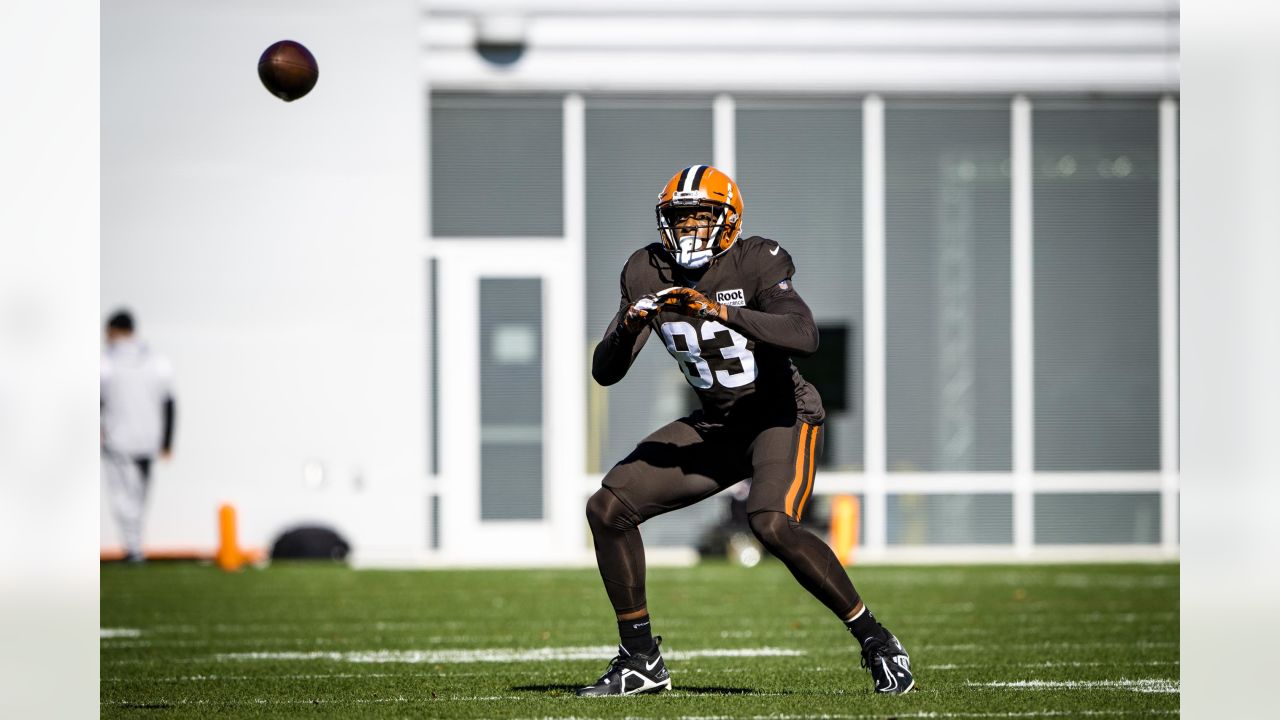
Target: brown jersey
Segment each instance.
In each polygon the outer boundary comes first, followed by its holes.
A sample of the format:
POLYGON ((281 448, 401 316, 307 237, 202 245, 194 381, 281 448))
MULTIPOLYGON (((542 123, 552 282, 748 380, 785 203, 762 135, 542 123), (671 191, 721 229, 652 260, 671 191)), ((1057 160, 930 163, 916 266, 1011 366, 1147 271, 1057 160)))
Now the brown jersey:
POLYGON ((811 312, 791 283, 795 268, 789 254, 772 240, 755 236, 739 240, 701 273, 687 271, 677 265, 660 243, 653 243, 631 254, 621 273, 621 298, 618 312, 594 354, 592 371, 596 381, 609 386, 622 378, 651 333, 656 333, 700 398, 706 420, 713 423, 750 424, 796 418, 814 425, 826 417, 817 389, 804 380, 791 361, 791 355, 807 356, 817 350, 818 334, 811 312), (676 286, 690 287, 727 307, 727 320, 695 318, 669 311, 649 315, 647 326, 636 335, 619 326, 628 306, 639 298, 676 286))

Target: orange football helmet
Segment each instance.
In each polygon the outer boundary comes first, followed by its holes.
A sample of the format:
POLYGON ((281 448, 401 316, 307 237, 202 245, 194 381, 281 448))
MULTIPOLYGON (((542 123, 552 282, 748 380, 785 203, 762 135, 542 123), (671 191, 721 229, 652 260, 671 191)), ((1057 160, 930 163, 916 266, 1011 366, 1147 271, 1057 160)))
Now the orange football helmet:
POLYGON ((670 179, 661 190, 656 208, 657 227, 664 246, 681 266, 692 269, 704 267, 715 257, 729 250, 741 233, 744 204, 740 189, 730 177, 716 168, 706 165, 694 165, 685 168, 670 179), (687 224, 680 225, 681 219, 700 211, 708 211, 712 218, 711 224, 695 227, 701 231, 681 236, 680 231, 687 232, 692 228, 687 224))

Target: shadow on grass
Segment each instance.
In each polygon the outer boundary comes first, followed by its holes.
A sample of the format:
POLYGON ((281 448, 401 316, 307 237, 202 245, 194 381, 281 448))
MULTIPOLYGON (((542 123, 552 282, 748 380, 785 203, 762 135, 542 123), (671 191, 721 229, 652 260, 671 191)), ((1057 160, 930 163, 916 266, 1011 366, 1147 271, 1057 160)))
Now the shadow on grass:
MULTIPOLYGON (((749 688, 726 687, 690 686, 678 685, 673 688, 674 692, 682 693, 708 695, 731 695, 752 694, 757 691, 749 688)), ((552 684, 541 684, 539 685, 524 685, 511 687, 512 691, 525 692, 555 693, 564 692, 571 693, 577 690, 582 685, 552 684)))

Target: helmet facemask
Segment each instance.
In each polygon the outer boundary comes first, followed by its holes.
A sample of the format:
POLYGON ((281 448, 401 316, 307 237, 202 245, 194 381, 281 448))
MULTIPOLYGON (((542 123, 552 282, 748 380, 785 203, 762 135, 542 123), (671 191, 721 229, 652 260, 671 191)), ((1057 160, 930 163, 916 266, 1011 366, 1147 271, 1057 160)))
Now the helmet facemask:
POLYGON ((660 205, 657 209, 658 227, 664 246, 679 265, 687 269, 694 270, 706 267, 712 259, 725 250, 720 246, 731 211, 727 206, 702 202, 670 203, 660 205))

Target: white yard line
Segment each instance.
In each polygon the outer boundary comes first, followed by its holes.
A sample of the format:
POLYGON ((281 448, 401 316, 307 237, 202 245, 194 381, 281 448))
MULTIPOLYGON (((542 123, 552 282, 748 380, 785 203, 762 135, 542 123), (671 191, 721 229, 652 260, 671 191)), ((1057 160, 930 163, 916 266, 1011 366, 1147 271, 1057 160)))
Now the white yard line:
POLYGON ((354 621, 342 622, 330 621, 318 623, 285 622, 235 623, 217 623, 209 625, 181 624, 160 624, 146 629, 148 634, 185 634, 210 631, 221 633, 248 633, 257 634, 279 630, 302 632, 358 631, 363 630, 379 631, 428 630, 438 633, 447 630, 461 630, 468 624, 462 621, 430 620, 416 621, 354 621))
MULTIPOLYGON (((924 710, 916 712, 893 712, 892 717, 1110 717, 1168 715, 1179 715, 1177 710, 1033 710, 1022 712, 936 712, 924 710)), ((674 720, 883 720, 887 715, 880 712, 875 715, 676 715, 674 720)), ((545 715, 536 717, 526 717, 517 720, 584 720, 586 718, 574 715, 545 715)))
MULTIPOLYGON (((446 664, 492 662, 532 662, 574 660, 606 660, 616 652, 616 646, 581 646, 575 647, 520 649, 479 649, 330 652, 321 651, 299 652, 266 652, 224 653, 214 656, 220 661, 271 660, 323 660, 358 663, 439 663, 446 664)), ((728 648, 670 651, 663 654, 670 660, 676 660, 703 657, 768 657, 805 655, 803 651, 781 648, 763 647, 759 648, 728 648)))
POLYGON ((138 638, 141 634, 141 630, 136 628, 100 628, 100 638, 104 639, 119 638, 138 638))
MULTIPOLYGON (((1180 660, 1156 660, 1154 661, 1129 661, 1119 662, 1083 661, 1047 661, 1032 663, 1019 663, 1010 665, 1010 667, 1028 668, 1089 667, 1105 667, 1121 665, 1126 666, 1180 666, 1180 660)), ((949 670, 979 668, 988 666, 976 664, 948 664, 918 666, 918 669, 933 670, 949 670)))
MULTIPOLYGON (((1044 641, 1035 643, 1002 643, 999 647, 1003 650, 1015 649, 1024 650, 1091 650, 1104 648, 1151 649, 1178 648, 1180 643, 1173 641, 1146 641, 1132 642, 1110 641, 1084 642, 1056 641, 1044 641)), ((990 650, 992 646, 988 644, 962 643, 958 644, 926 644, 912 645, 911 649, 926 649, 931 651, 990 650)))
MULTIPOLYGON (((336 700, 259 698, 237 700, 179 699, 117 700, 104 702, 103 705, 160 707, 177 705, 252 706, 277 705, 343 705, 419 703, 425 705, 447 702, 505 702, 531 699, 529 696, 457 696, 369 698, 336 700)), ((928 711, 892 713, 895 718, 1009 718, 1076 717, 1159 716, 1178 714, 1178 710, 1154 710, 1049 710, 1014 712, 936 712, 928 711)), ((884 713, 874 714, 830 714, 731 716, 675 716, 681 720, 884 720, 884 713)), ((523 720, 580 720, 579 716, 539 716, 523 720)), ((770 695, 783 695, 787 693, 773 693, 770 695)))
MULTIPOLYGON (((255 634, 252 638, 236 637, 227 637, 223 632, 213 636, 196 639, 186 639, 174 638, 138 639, 138 635, 113 635, 101 637, 105 645, 113 648, 136 647, 192 647, 209 646, 217 644, 242 646, 267 647, 304 642, 308 644, 340 644, 342 642, 321 637, 301 638, 296 635, 267 635, 255 634)), ((469 642, 508 642, 516 639, 516 635, 440 636, 416 637, 400 634, 399 638, 430 645, 469 642)), ((155 637, 152 632, 148 631, 148 636, 155 637)))
MULTIPOLYGON (((138 678, 134 677, 112 677, 102 678, 100 682, 173 682, 226 681, 254 681, 288 679, 312 680, 316 679, 353 678, 370 678, 405 677, 399 673, 329 673, 325 674, 259 674, 246 676, 242 675, 212 675, 200 674, 187 676, 138 678)), ((428 673, 432 675, 443 676, 447 673, 428 673)), ((491 675, 491 673, 473 673, 477 675, 491 675)), ((446 674, 451 677, 459 674, 446 674)))
POLYGON ((966 683, 971 687, 1005 688, 1038 690, 1049 689, 1072 689, 1087 690, 1114 689, 1145 693, 1179 693, 1179 682, 1175 680, 1154 678, 1156 679, 1144 679, 1098 680, 1092 681, 1076 680, 1060 681, 1038 680, 1007 681, 980 683, 966 683))
POLYGON ((427 704, 444 700, 499 699, 504 700, 523 699, 516 696, 487 698, 443 698, 421 697, 410 698, 400 697, 333 700, 317 699, 286 699, 268 698, 211 700, 203 699, 179 699, 171 700, 163 698, 143 700, 124 700, 108 701, 103 704, 119 706, 144 706, 151 707, 181 705, 211 705, 220 706, 231 705, 240 706, 283 705, 331 705, 420 703, 427 704))

